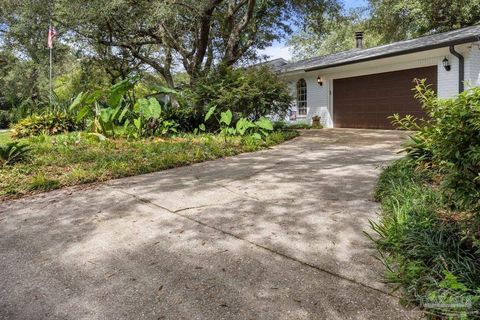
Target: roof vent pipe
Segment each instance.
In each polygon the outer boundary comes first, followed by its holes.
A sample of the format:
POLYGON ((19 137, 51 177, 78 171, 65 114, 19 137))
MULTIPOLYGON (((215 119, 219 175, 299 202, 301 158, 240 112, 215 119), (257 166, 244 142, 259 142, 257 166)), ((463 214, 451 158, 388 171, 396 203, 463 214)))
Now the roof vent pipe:
POLYGON ((464 90, 464 57, 460 53, 456 51, 454 45, 450 45, 452 46, 449 46, 450 53, 457 57, 459 61, 459 81, 458 85, 459 89, 459 93, 462 93, 464 90))
POLYGON ((356 48, 358 49, 362 49, 363 47, 363 32, 361 31, 357 31, 359 32, 355 32, 356 48))

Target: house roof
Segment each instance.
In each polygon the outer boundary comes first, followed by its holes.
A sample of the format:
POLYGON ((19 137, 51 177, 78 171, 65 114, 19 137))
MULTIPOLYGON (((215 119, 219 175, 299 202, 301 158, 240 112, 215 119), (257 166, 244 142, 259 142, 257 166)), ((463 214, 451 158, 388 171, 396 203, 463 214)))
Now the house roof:
POLYGON ((411 53, 445 47, 453 45, 477 41, 480 41, 480 25, 477 25, 447 32, 435 34, 375 47, 363 49, 354 49, 334 54, 316 57, 286 64, 281 66, 277 70, 282 73, 304 70, 309 71, 323 69, 350 64, 411 53))
POLYGON ((265 66, 272 67, 275 69, 277 69, 289 63, 288 62, 288 61, 282 58, 278 58, 276 59, 270 60, 254 64, 249 67, 258 67, 265 66))

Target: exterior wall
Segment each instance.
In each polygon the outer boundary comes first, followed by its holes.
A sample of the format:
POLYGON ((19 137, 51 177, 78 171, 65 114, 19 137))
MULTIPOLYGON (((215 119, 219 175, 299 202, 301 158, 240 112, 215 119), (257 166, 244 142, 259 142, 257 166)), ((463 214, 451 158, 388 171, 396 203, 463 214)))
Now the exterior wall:
MULTIPOLYGON (((307 102, 308 106, 307 117, 297 117, 297 121, 305 121, 310 122, 313 116, 318 115, 321 117, 321 122, 327 127, 333 127, 333 103, 332 99, 333 87, 333 79, 350 77, 408 69, 422 67, 437 65, 438 75, 438 84, 437 91, 439 98, 447 98, 455 96, 458 92, 458 60, 455 56, 451 55, 448 48, 442 48, 433 50, 377 60, 320 70, 307 72, 298 72, 284 75, 285 79, 289 82, 293 96, 296 97, 296 82, 303 77, 307 83, 307 102), (442 60, 446 57, 449 61, 451 67, 451 71, 445 71, 442 60), (317 82, 318 75, 323 79, 323 86, 319 86, 317 82)), ((465 80, 473 85, 480 85, 480 45, 476 44, 467 44, 456 46, 455 49, 465 57, 465 80)), ((295 110, 295 106, 291 109, 295 110)))
POLYGON ((480 86, 480 42, 475 42, 477 43, 473 43, 469 46, 469 50, 465 57, 465 88, 473 86, 480 86))

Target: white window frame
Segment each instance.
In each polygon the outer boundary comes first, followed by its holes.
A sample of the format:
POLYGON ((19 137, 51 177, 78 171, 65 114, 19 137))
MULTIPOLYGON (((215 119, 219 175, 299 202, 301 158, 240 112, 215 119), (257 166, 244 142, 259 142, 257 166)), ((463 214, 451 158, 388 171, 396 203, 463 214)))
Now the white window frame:
POLYGON ((307 84, 306 79, 302 78, 297 81, 296 86, 296 92, 297 112, 297 116, 301 118, 306 117, 308 113, 307 92, 307 84))

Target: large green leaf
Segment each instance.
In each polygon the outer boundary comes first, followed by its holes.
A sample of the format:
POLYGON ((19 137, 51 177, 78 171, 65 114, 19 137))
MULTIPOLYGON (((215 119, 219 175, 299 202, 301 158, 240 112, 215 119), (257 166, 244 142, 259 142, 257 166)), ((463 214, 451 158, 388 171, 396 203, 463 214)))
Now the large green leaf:
POLYGON ((108 105, 114 107, 118 106, 124 95, 135 86, 139 79, 139 77, 132 77, 121 81, 112 86, 110 89, 109 95, 107 101, 108 105))
POLYGON ((84 92, 80 92, 77 96, 73 101, 69 107, 69 111, 73 111, 77 109, 83 101, 86 95, 84 92))
POLYGON ((108 124, 110 121, 112 116, 113 110, 112 108, 105 108, 100 111, 100 119, 104 124, 108 124))
POLYGON ((118 119, 119 122, 122 122, 125 116, 129 110, 129 107, 127 106, 125 106, 122 111, 119 115, 117 119, 118 119))
POLYGON ((151 90, 157 92, 155 93, 166 94, 177 94, 179 93, 177 90, 170 88, 158 85, 153 85, 151 88, 151 90))
POLYGON ((258 127, 269 131, 273 131, 274 130, 272 122, 268 119, 264 117, 263 117, 254 123, 258 126, 258 127))
POLYGON ((140 130, 142 126, 141 118, 136 118, 138 119, 134 119, 133 124, 134 122, 134 126, 138 129, 136 130, 140 130))
POLYGON ((209 119, 214 113, 216 109, 216 106, 214 106, 210 108, 205 116, 204 121, 208 121, 209 119))
POLYGON ((149 103, 148 107, 145 113, 144 114, 146 119, 159 119, 161 115, 161 106, 157 99, 153 97, 152 97, 148 99, 149 103))
POLYGON ((160 104, 156 98, 151 97, 148 100, 144 98, 138 99, 134 106, 134 112, 142 116, 146 119, 159 119, 161 115, 161 106, 160 104))
POLYGON ((222 123, 228 126, 230 125, 233 117, 231 110, 226 110, 228 111, 224 112, 221 113, 220 121, 221 125, 222 123))
POLYGON ((143 115, 145 109, 146 110, 148 107, 150 102, 146 99, 145 98, 141 98, 139 99, 138 99, 134 106, 134 112, 143 115))
POLYGON ((76 116, 76 120, 79 121, 83 120, 90 111, 91 111, 90 106, 86 105, 84 105, 78 112, 76 116))
POLYGON ((236 125, 236 129, 237 131, 240 135, 244 135, 248 129, 255 127, 255 124, 249 120, 244 118, 240 118, 236 125))
POLYGON ((252 135, 255 139, 260 140, 262 139, 262 137, 259 133, 255 133, 252 135))

